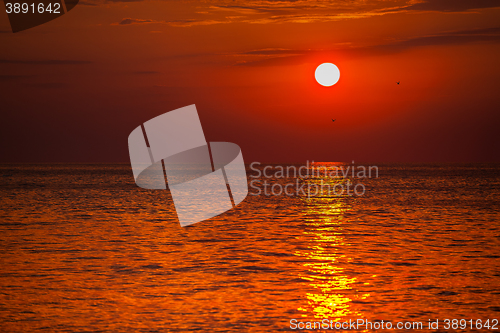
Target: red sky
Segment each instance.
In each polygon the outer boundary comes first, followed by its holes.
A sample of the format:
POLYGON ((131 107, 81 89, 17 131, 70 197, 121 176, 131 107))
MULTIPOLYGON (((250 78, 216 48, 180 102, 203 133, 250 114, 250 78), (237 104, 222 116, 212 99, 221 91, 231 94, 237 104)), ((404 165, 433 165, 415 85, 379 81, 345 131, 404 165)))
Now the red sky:
POLYGON ((245 161, 304 162, 308 160, 323 161, 414 162, 500 162, 500 92, 500 0, 455 1, 451 0, 417 1, 127 1, 92 1, 80 2, 72 11, 46 24, 14 34, 10 30, 6 13, 0 13, 0 108, 2 117, 0 162, 128 162, 127 136, 139 124, 162 113, 196 103, 207 141, 228 141, 240 144, 245 161), (323 87, 314 81, 314 69, 323 62, 334 62, 342 72, 339 82, 332 87, 323 87))

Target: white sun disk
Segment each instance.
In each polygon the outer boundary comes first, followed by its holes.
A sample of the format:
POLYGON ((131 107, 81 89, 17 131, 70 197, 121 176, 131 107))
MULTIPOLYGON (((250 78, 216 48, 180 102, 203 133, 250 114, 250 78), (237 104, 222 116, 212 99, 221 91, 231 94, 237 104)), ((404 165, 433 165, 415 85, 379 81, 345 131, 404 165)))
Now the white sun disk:
POLYGON ((340 72, 337 66, 331 63, 323 63, 316 68, 315 75, 316 80, 320 85, 330 87, 328 86, 332 86, 337 83, 340 77, 340 72))

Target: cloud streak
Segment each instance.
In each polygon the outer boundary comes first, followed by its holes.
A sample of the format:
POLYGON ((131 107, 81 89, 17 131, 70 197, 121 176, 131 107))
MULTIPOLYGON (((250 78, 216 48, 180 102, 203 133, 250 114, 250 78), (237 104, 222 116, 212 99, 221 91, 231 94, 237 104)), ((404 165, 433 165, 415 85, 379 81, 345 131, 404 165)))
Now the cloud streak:
POLYGON ((21 80, 27 78, 33 77, 33 75, 0 75, 0 82, 8 82, 21 80))
POLYGON ((446 45, 457 45, 469 43, 479 43, 483 42, 496 43, 500 43, 500 27, 492 27, 490 28, 453 31, 432 35, 423 36, 399 41, 391 43, 361 47, 354 47, 349 44, 340 44, 330 49, 268 49, 252 50, 244 52, 230 53, 225 55, 234 59, 233 65, 240 66, 265 66, 288 65, 307 62, 313 56, 328 53, 344 54, 353 57, 366 56, 378 54, 386 54, 402 52, 408 49, 422 47, 446 45))
POLYGON ((390 51, 401 51, 409 48, 431 46, 456 44, 460 44, 482 42, 500 42, 500 27, 493 27, 491 28, 466 30, 456 31, 424 36, 396 42, 391 44, 377 46, 372 49, 376 49, 390 51))
POLYGON ((194 19, 176 20, 162 20, 142 19, 128 18, 124 18, 119 22, 112 25, 123 25, 146 24, 150 24, 148 23, 157 24, 162 24, 167 25, 173 27, 188 27, 205 25, 222 24, 232 23, 230 20, 223 21, 211 20, 198 20, 194 19))
POLYGON ((37 65, 80 65, 89 64, 93 63, 91 61, 73 60, 22 60, 4 59, 0 59, 0 64, 16 64, 37 65))
POLYGON ((187 14, 188 17, 177 20, 167 20, 132 18, 125 18, 117 25, 127 25, 153 23, 162 24, 174 27, 188 27, 219 24, 239 23, 254 24, 312 23, 365 18, 390 14, 408 12, 462 12, 475 9, 500 7, 500 0, 376 0, 372 1, 358 0, 347 1, 327 0, 308 1, 302 0, 290 1, 256 0, 245 1, 239 0, 220 0, 206 3, 196 3, 192 13, 187 14))
POLYGON ((407 8, 408 10, 423 11, 453 12, 460 12, 469 10, 473 9, 490 8, 500 7, 500 1, 496 0, 427 0, 429 1, 424 1, 411 5, 407 8))
POLYGON ((160 23, 159 21, 155 21, 150 19, 139 19, 129 18, 125 18, 117 24, 122 25, 138 24, 151 23, 160 23))
MULTIPOLYGON (((163 24, 175 27, 188 27, 206 25, 236 23, 262 24, 301 23, 328 22, 342 20, 364 18, 404 12, 461 12, 476 9, 500 7, 500 0, 494 0, 376 0, 372 1, 358 0, 347 1, 331 0, 306 1, 302 0, 275 1, 271 0, 251 0, 247 1, 237 0, 220 0, 204 3, 195 2, 192 13, 188 13, 186 18, 175 20, 168 20, 132 18, 125 18, 117 25, 126 25, 152 23, 163 24)), ((100 3, 109 3, 130 2, 136 0, 108 0, 100 3)))

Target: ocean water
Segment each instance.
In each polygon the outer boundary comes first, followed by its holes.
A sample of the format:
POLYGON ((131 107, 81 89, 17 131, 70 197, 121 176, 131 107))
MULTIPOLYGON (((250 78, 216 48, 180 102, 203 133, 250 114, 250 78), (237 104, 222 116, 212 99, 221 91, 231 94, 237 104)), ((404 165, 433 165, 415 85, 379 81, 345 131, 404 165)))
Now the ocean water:
MULTIPOLYGON (((315 195, 299 192, 290 195, 250 195, 236 208, 217 217, 185 228, 180 228, 168 190, 142 190, 134 184, 130 165, 89 165, 67 164, 45 165, 0 165, 0 332, 222 332, 226 331, 269 332, 292 330, 291 320, 303 324, 325 320, 331 323, 365 320, 374 323, 422 322, 424 330, 430 321, 439 320, 439 331, 471 331, 469 320, 476 326, 477 320, 493 329, 494 320, 500 320, 500 164, 378 165, 378 178, 330 177, 329 171, 349 164, 317 163, 313 166, 327 168, 307 178, 254 178, 259 173, 248 168, 249 181, 256 180, 249 192, 256 194, 257 183, 307 185, 363 184, 364 195, 321 193, 315 195), (445 329, 445 319, 467 320, 467 326, 445 329)), ((267 171, 277 171, 274 164, 267 171)))

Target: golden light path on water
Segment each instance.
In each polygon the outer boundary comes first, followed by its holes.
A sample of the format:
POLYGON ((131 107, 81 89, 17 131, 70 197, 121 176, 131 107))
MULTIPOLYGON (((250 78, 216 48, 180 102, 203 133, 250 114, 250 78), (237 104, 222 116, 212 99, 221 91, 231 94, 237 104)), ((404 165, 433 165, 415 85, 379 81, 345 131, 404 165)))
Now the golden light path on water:
MULTIPOLYGON (((297 309, 304 312, 303 317, 308 317, 311 313, 314 318, 321 320, 326 318, 335 321, 343 321, 350 318, 355 319, 363 317, 361 313, 352 308, 352 302, 367 299, 371 294, 359 295, 353 291, 353 285, 358 283, 357 278, 346 273, 344 265, 353 260, 344 254, 342 248, 351 246, 345 240, 342 224, 347 222, 344 216, 345 212, 349 209, 345 202, 345 198, 324 193, 320 193, 317 197, 303 198, 306 209, 304 216, 308 228, 302 233, 307 245, 303 250, 296 251, 294 255, 307 259, 304 264, 309 274, 300 276, 300 278, 309 281, 310 286, 317 291, 306 293, 307 302, 297 309)), ((331 178, 322 175, 318 177, 309 178, 308 183, 320 186, 322 182, 331 186, 349 181, 341 177, 331 178)))

